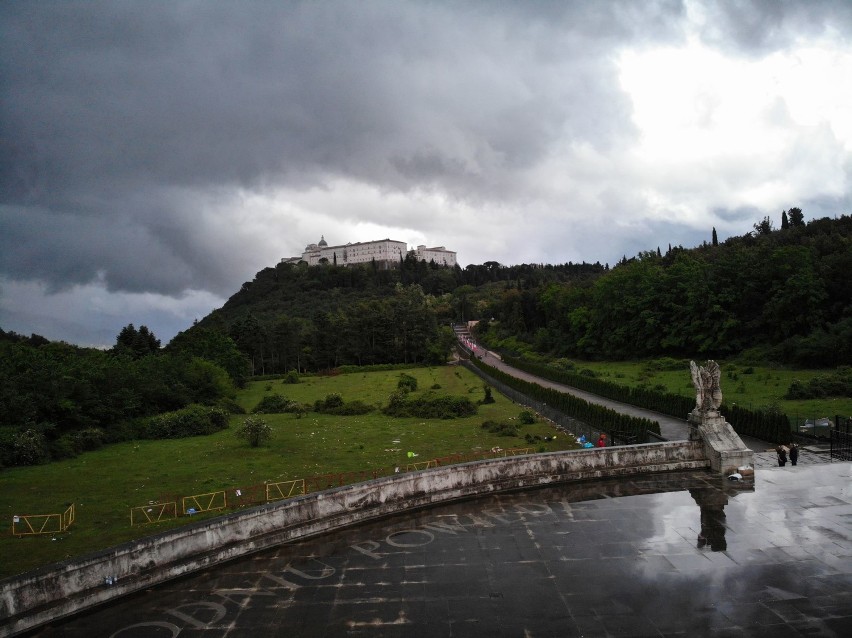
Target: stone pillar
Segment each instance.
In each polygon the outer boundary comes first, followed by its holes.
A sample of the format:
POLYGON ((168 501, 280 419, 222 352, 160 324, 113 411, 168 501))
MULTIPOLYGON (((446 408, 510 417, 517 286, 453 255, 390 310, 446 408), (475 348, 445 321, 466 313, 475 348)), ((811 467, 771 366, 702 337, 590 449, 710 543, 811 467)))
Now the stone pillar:
POLYGON ((738 468, 744 466, 753 466, 753 451, 747 448, 732 427, 717 410, 702 410, 696 408, 688 415, 689 431, 689 440, 703 440, 706 453, 711 463, 711 470, 726 476, 737 472, 738 468))

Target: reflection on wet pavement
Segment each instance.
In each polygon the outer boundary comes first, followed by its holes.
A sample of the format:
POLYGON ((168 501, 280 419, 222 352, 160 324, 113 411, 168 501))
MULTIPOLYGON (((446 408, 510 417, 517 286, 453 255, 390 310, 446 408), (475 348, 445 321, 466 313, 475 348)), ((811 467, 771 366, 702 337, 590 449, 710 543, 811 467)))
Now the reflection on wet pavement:
POLYGON ((703 473, 680 473, 575 484, 478 499, 424 510, 261 553, 154 589, 35 633, 39 636, 196 637, 291 635, 300 636, 739 636, 852 636, 852 465, 848 462, 758 470, 754 492, 703 473))

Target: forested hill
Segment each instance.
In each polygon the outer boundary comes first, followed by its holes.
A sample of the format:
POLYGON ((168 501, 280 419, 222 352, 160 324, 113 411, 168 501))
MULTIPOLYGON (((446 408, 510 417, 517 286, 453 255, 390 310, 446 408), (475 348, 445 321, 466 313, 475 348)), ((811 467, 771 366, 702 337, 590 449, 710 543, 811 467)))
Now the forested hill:
POLYGON ((348 364, 361 365, 392 363, 444 362, 453 343, 452 321, 478 317, 487 309, 492 287, 508 281, 526 288, 536 289, 548 283, 564 285, 593 279, 606 269, 599 264, 522 265, 506 267, 494 262, 460 268, 447 268, 416 260, 410 255, 396 267, 387 269, 374 264, 346 267, 331 265, 282 264, 262 270, 224 305, 189 330, 212 329, 230 336, 251 359, 253 374, 269 374, 294 369, 326 369, 348 364))
POLYGON ((644 253, 621 263, 589 285, 545 285, 535 290, 506 290, 490 308, 481 333, 494 346, 583 358, 624 359, 658 355, 728 357, 747 352, 756 359, 824 368, 852 364, 852 218, 846 215, 833 219, 824 218, 804 224, 800 208, 783 212, 779 230, 768 217, 754 225, 755 232, 691 249, 678 248, 644 253))
POLYGON ((754 225, 754 232, 718 243, 715 239, 695 248, 676 247, 642 253, 611 268, 597 264, 530 265, 504 266, 496 262, 447 269, 408 258, 397 268, 318 266, 283 264, 262 270, 220 309, 197 324, 229 335, 252 360, 255 374, 283 372, 289 369, 320 369, 352 364, 442 361, 452 340, 447 327, 454 321, 481 319, 480 335, 493 346, 514 353, 532 352, 557 357, 620 359, 650 356, 729 357, 745 352, 764 360, 818 367, 852 364, 852 222, 848 215, 804 222, 799 208, 784 212, 778 230, 768 217, 754 225))

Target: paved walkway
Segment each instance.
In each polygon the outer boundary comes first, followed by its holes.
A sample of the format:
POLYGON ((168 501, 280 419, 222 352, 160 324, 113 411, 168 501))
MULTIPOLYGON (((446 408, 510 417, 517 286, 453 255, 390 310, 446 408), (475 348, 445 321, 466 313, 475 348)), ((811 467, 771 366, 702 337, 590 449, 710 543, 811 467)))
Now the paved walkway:
POLYGON ((405 514, 280 547, 182 578, 35 632, 37 638, 259 638, 267 636, 297 636, 301 638, 562 638, 567 637, 612 638, 852 636, 852 495, 849 491, 852 463, 837 462, 758 470, 753 492, 698 471, 570 484, 480 498, 405 514))
MULTIPOLYGON (((798 466, 791 466, 789 459, 785 467, 794 470, 799 466, 805 466, 831 462, 829 450, 816 447, 799 447, 798 466)), ((777 454, 773 451, 766 451, 764 452, 756 452, 754 456, 754 464, 755 468, 778 468, 777 454)))

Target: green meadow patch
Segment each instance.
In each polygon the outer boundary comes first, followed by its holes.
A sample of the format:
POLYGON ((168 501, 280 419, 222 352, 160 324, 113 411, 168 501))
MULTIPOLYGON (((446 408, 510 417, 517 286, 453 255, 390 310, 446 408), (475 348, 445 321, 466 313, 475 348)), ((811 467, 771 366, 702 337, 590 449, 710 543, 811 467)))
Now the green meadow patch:
POLYGON ((184 524, 215 512, 148 525, 130 526, 130 508, 176 498, 334 473, 401 467, 410 462, 409 451, 417 461, 495 448, 534 447, 535 451, 553 451, 578 447, 546 422, 520 423, 521 407, 493 391, 494 403, 479 405, 485 396, 483 381, 463 368, 445 367, 407 369, 404 373, 417 379, 418 390, 410 393, 410 398, 434 394, 465 397, 478 406, 476 415, 451 419, 396 418, 381 413, 391 394, 397 390, 401 371, 357 372, 335 376, 308 376, 294 384, 272 379, 249 383, 236 400, 249 413, 267 395, 277 394, 310 407, 308 413, 261 414, 272 429, 270 441, 254 449, 234 434, 249 414, 230 416, 230 427, 210 435, 183 439, 133 441, 109 446, 63 461, 40 466, 8 468, 0 471, 0 513, 5 519, 7 532, 0 537, 0 578, 184 524), (12 516, 61 513, 74 504, 76 520, 66 532, 17 538, 11 535, 12 516), (313 412, 313 404, 337 393, 345 402, 358 401, 376 408, 365 414, 345 416, 313 412), (481 427, 484 421, 518 424, 517 436, 506 436, 481 427))

